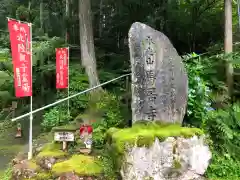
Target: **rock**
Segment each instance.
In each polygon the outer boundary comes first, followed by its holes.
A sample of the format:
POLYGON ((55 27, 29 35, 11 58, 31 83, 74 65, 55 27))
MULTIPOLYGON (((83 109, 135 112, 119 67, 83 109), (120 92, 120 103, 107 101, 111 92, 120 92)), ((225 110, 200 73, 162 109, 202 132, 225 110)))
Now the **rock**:
POLYGON ((60 180, 80 180, 80 178, 73 172, 69 173, 67 173, 63 175, 62 175, 57 179, 60 180))
POLYGON ((37 163, 42 169, 47 170, 51 170, 51 169, 53 165, 56 161, 57 160, 53 157, 43 157, 45 158, 41 158, 37 159, 37 163))
POLYGON ((13 166, 12 177, 13 180, 19 180, 24 179, 22 178, 28 179, 32 178, 36 176, 37 165, 34 163, 27 160, 23 160, 21 161, 17 164, 16 164, 13 166))
POLYGON ((17 155, 12 161, 12 165, 19 164, 25 159, 25 157, 23 153, 21 153, 17 154, 17 155))
POLYGON ((37 164, 42 168, 46 170, 50 170, 52 168, 53 164, 55 164, 57 160, 62 159, 64 159, 67 155, 67 153, 62 151, 61 148, 61 144, 55 143, 50 143, 46 144, 42 147, 40 152, 37 154, 36 159, 37 164))
POLYGON ((139 147, 135 146, 131 148, 129 148, 127 152, 125 152, 124 160, 122 161, 121 172, 122 178, 125 180, 141 180, 145 178, 149 178, 153 180, 191 180, 196 179, 200 180, 203 179, 202 175, 204 174, 209 164, 211 157, 211 153, 207 145, 204 144, 204 137, 193 136, 192 138, 178 138, 168 137, 165 141, 161 142, 156 138, 154 144, 148 148, 146 147, 139 147))
POLYGON ((188 85, 188 80, 186 71, 179 55, 167 37, 163 33, 159 32, 144 24, 137 22, 131 25, 129 32, 129 42, 132 76, 132 121, 134 122, 144 120, 152 121, 155 120, 165 122, 176 123, 174 122, 182 123, 186 108, 187 103, 188 85))

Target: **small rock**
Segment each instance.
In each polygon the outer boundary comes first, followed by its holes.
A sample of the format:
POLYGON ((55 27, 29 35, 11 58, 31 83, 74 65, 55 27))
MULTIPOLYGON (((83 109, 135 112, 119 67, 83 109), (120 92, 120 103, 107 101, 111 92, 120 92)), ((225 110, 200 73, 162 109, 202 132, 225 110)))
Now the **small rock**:
POLYGON ((35 175, 36 177, 36 167, 33 167, 31 166, 29 161, 27 160, 23 160, 21 161, 17 164, 16 164, 13 166, 12 179, 17 180, 19 180, 23 178, 27 178, 29 179, 34 177, 35 175))
POLYGON ((69 173, 67 173, 63 175, 62 175, 57 179, 60 180, 80 180, 80 178, 73 172, 69 173))
POLYGON ((36 147, 35 152, 38 153, 43 149, 43 145, 41 146, 36 147))
POLYGON ((45 157, 47 158, 42 158, 38 160, 37 159, 37 164, 42 168, 46 170, 51 170, 51 169, 53 165, 56 161, 56 159, 52 157, 45 157))
POLYGON ((20 153, 12 160, 12 165, 18 164, 22 163, 20 162, 23 161, 25 159, 24 154, 20 153))

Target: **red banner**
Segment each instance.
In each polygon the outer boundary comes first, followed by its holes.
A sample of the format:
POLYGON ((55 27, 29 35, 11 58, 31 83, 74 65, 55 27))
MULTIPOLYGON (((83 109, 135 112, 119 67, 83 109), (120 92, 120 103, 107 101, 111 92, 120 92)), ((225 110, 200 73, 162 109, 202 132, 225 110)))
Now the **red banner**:
POLYGON ((61 89, 68 88, 68 65, 69 61, 68 56, 69 58, 69 52, 68 48, 57 48, 56 51, 56 87, 57 89, 61 89))
POLYGON ((31 70, 32 66, 31 61, 31 34, 30 32, 31 24, 26 23, 22 23, 16 20, 9 19, 8 22, 8 26, 10 37, 11 49, 14 74, 14 79, 15 93, 16 97, 23 97, 32 96, 32 79, 31 70))

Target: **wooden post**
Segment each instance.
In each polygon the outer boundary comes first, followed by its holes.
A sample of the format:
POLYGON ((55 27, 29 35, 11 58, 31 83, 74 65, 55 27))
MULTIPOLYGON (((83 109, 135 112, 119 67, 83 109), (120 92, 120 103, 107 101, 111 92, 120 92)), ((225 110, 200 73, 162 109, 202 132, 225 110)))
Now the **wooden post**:
POLYGON ((63 151, 66 151, 67 149, 67 141, 63 141, 63 151))
POLYGON ((12 103, 12 112, 13 110, 12 114, 12 118, 16 117, 15 116, 15 110, 17 107, 17 103, 18 102, 14 101, 12 103))
POLYGON ((127 110, 129 107, 129 100, 128 96, 129 88, 129 76, 126 76, 126 100, 127 110))

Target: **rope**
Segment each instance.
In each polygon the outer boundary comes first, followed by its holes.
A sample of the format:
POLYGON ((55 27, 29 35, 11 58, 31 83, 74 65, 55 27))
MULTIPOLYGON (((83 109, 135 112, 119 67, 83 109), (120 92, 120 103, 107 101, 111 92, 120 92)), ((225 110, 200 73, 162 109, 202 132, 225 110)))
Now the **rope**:
POLYGON ((132 74, 131 73, 127 73, 129 74, 122 75, 118 77, 111 80, 105 82, 94 87, 90 88, 78 93, 62 99, 53 103, 40 108, 33 111, 17 117, 13 119, 12 118, 12 122, 13 122, 28 116, 30 115, 38 112, 48 108, 54 106, 67 100, 83 94, 93 90, 97 88, 101 87, 112 82, 128 76, 132 74))

